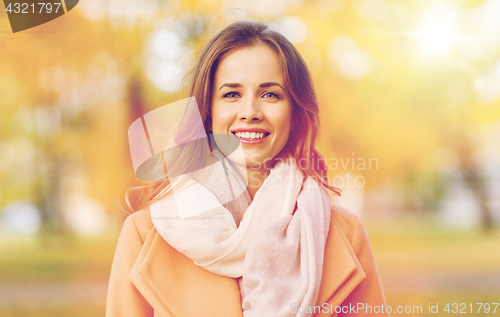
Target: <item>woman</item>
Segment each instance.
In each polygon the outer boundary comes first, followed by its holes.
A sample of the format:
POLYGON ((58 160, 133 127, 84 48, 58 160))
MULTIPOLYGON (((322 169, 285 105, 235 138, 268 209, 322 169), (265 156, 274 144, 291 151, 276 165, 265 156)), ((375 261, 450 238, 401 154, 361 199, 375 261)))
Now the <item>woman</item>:
POLYGON ((107 303, 107 316, 359 316, 386 315, 384 298, 369 241, 359 217, 332 204, 331 196, 341 191, 328 185, 326 177, 327 168, 321 155, 314 147, 319 129, 318 107, 308 69, 299 53, 287 39, 262 23, 242 21, 229 25, 210 41, 201 53, 193 73, 191 95, 197 103, 203 131, 185 132, 185 122, 196 122, 188 105, 176 139, 177 149, 171 153, 162 152, 161 157, 168 180, 147 183, 146 206, 126 219, 119 240, 111 273, 107 303), (180 169, 176 163, 194 158, 196 167, 180 169))

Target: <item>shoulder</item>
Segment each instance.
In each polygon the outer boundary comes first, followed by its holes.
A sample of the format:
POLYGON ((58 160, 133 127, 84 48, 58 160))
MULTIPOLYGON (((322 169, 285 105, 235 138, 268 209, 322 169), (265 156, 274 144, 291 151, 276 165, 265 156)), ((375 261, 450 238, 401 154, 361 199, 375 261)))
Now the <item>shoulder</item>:
MULTIPOLYGON (((332 224, 336 224, 338 230, 342 231, 348 241, 352 243, 356 235, 360 233, 365 234, 365 230, 359 215, 340 206, 332 205, 331 210, 331 223, 330 230, 334 229, 332 224)), ((145 208, 131 214, 126 218, 123 226, 122 233, 128 233, 133 232, 139 236, 143 243, 154 228, 151 218, 150 208, 145 208)))
POLYGON ((365 273, 369 273, 369 271, 376 270, 376 266, 374 257, 369 238, 360 216, 359 215, 339 206, 334 206, 332 209, 332 218, 330 230, 333 235, 333 231, 337 231, 346 244, 347 243, 359 262, 365 273))
POLYGON ((154 226, 151 220, 151 216, 149 208, 145 208, 135 212, 129 215, 125 220, 123 227, 122 232, 131 231, 135 231, 140 237, 143 242, 148 235, 154 227, 154 226))
POLYGON ((364 227, 362 223, 361 217, 357 214, 345 208, 333 204, 331 208, 332 224, 335 223, 340 227, 338 229, 342 230, 348 240, 352 242, 356 232, 360 230, 364 231, 364 227))

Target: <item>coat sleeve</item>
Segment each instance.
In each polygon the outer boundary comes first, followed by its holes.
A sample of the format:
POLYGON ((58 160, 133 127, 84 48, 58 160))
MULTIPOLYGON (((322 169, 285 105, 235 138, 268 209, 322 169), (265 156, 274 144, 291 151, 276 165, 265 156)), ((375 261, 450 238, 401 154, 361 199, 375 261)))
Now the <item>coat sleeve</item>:
POLYGON ((130 280, 128 276, 143 245, 143 242, 132 215, 125 220, 118 242, 112 266, 108 288, 106 307, 106 317, 123 316, 131 316, 138 317, 153 316, 154 312, 152 307, 136 288, 130 280))
POLYGON ((386 308, 386 304, 383 291, 371 245, 365 229, 359 216, 356 215, 354 228, 351 242, 353 249, 366 276, 344 301, 341 305, 350 307, 355 306, 363 309, 357 309, 355 314, 352 310, 345 314, 339 314, 343 317, 365 317, 372 316, 377 317, 388 316, 386 308))

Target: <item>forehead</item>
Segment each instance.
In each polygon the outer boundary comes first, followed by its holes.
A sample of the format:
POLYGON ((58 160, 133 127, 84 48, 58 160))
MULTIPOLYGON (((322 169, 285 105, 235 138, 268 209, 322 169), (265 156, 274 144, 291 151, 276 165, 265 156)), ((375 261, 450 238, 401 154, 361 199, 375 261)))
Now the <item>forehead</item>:
POLYGON ((266 45, 261 44, 253 46, 240 48, 230 52, 223 58, 216 69, 215 80, 216 84, 228 82, 251 84, 253 82, 262 82, 275 81, 283 84, 283 74, 281 64, 277 54, 270 48, 266 45))

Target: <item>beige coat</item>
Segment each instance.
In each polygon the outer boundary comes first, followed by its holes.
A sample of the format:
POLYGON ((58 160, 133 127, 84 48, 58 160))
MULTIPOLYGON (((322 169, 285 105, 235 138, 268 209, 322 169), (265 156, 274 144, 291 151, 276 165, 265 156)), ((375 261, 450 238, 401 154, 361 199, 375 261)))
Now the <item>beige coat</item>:
MULTIPOLYGON (((118 243, 112 267, 107 298, 106 316, 134 316, 191 317, 196 316, 233 317, 242 316, 239 287, 236 279, 221 276, 210 272, 196 265, 188 258, 171 247, 157 232, 151 221, 149 209, 144 209, 129 216, 125 222, 118 243)), ((367 235, 359 216, 348 211, 332 209, 332 219, 326 245, 323 276, 317 303, 318 307, 301 307, 300 309, 315 309, 315 316, 388 316, 384 313, 370 314, 367 304, 376 311, 381 309, 381 304, 385 309, 385 301, 375 261, 367 235), (337 310, 340 314, 335 313, 335 306, 340 306, 337 310), (354 307, 361 308, 357 312, 354 307)), ((299 307, 291 306, 291 311, 295 312, 299 307)))

